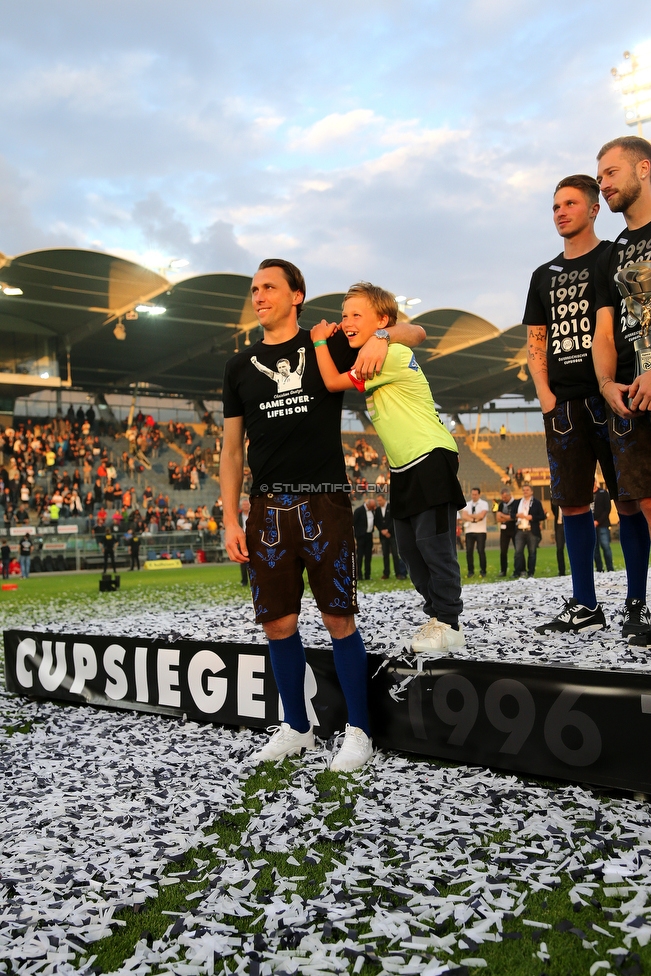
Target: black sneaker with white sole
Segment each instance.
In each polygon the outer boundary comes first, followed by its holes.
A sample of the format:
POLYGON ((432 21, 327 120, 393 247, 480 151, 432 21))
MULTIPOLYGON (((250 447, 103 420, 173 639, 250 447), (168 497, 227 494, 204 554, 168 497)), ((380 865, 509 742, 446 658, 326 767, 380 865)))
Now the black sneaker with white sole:
POLYGON ((643 633, 631 636, 628 641, 628 645, 631 646, 641 648, 651 648, 651 629, 643 633))
POLYGON ((651 613, 645 602, 639 599, 626 599, 623 618, 622 632, 622 636, 627 637, 642 635, 651 633, 651 613))
POLYGON ((579 633, 598 630, 607 627, 603 611, 599 603, 593 610, 578 603, 576 599, 572 598, 564 601, 565 605, 563 609, 557 616, 547 623, 536 627, 535 631, 540 634, 553 633, 579 633))

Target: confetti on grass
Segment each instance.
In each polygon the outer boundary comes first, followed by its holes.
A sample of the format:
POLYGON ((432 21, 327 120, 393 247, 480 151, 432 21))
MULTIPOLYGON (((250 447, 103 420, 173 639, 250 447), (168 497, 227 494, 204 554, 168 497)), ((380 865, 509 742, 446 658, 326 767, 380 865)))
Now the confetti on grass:
MULTIPOLYGON (((4 695, 0 696, 3 834, 0 856, 0 972, 15 974, 70 974, 95 968, 95 946, 109 946, 124 928, 121 914, 167 892, 180 891, 180 902, 160 939, 144 931, 115 971, 121 973, 229 974, 358 973, 370 963, 375 973, 431 975, 487 969, 496 946, 526 945, 538 973, 550 962, 556 939, 585 953, 585 972, 640 971, 638 952, 651 941, 651 816, 647 805, 631 799, 600 797, 575 785, 552 788, 488 770, 382 755, 354 776, 328 774, 329 746, 270 770, 254 770, 246 761, 258 737, 252 733, 181 722, 158 716, 30 703, 4 695), (567 917, 550 924, 543 905, 562 889, 567 892, 567 917), (186 851, 199 850, 188 868, 186 851)), ((612 654, 620 667, 649 668, 619 637, 616 621, 606 633, 577 639, 531 638, 533 624, 555 612, 554 600, 564 591, 559 581, 544 580, 466 588, 467 657, 608 666, 612 654)), ((131 594, 119 603, 87 599, 80 607, 24 609, 13 625, 83 632, 112 632, 119 618, 121 634, 204 639, 261 640, 244 604, 206 607, 197 600, 181 613, 163 602, 155 613, 131 594)), ((364 596, 360 623, 373 648, 395 649, 423 619, 416 596, 402 591, 364 596)), ((610 574, 600 594, 614 618, 623 600, 622 574, 610 574)), ((303 628, 306 644, 325 643, 313 604, 308 601, 303 628)))
MULTIPOLYGON (((585 635, 536 635, 533 627, 550 619, 562 608, 562 597, 569 595, 566 577, 517 580, 463 587, 464 611, 462 618, 467 646, 453 649, 455 656, 467 659, 645 671, 651 670, 651 657, 644 648, 631 647, 621 637, 622 612, 627 589, 624 572, 597 574, 597 595, 604 608, 609 628, 585 635)), ((210 586, 182 587, 182 595, 173 590, 158 590, 154 609, 149 590, 118 591, 98 598, 80 594, 71 601, 63 597, 28 607, 24 604, 6 607, 2 628, 14 627, 76 634, 91 633, 112 636, 162 637, 167 641, 178 639, 264 643, 262 630, 254 623, 249 601, 215 604, 210 586)), ((359 594, 360 612, 358 624, 368 649, 397 655, 403 652, 413 632, 425 622, 421 599, 414 590, 359 594)), ((313 598, 305 598, 300 626, 305 647, 331 646, 313 598)))

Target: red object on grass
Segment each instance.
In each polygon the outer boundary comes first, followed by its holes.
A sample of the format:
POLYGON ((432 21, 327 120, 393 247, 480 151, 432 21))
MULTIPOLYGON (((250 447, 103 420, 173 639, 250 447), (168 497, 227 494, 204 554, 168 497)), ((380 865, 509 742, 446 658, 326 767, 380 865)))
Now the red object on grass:
POLYGON ((8 591, 17 590, 18 588, 18 584, 16 583, 3 583, 1 587, 2 591, 8 591))

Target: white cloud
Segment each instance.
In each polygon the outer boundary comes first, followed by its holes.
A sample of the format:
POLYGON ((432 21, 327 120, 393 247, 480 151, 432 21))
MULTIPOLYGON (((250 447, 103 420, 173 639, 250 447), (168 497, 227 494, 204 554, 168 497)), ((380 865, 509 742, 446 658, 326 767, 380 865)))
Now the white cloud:
POLYGON ((30 199, 29 184, 4 157, 0 154, 0 209, 2 232, 2 240, 0 244, 0 252, 11 255, 46 247, 78 245, 78 239, 62 221, 53 221, 44 226, 35 219, 30 199))
POLYGON ((301 191, 307 192, 311 191, 318 192, 324 192, 332 188, 332 182, 327 180, 319 179, 310 179, 302 182, 299 187, 301 191))
POLYGON ((307 128, 303 129, 296 127, 290 129, 290 137, 289 148, 294 151, 301 151, 314 153, 325 150, 371 126, 377 126, 384 122, 382 118, 376 115, 372 109, 356 109, 343 114, 336 112, 326 116, 307 128))
POLYGON ((140 111, 139 99, 134 97, 137 91, 137 80, 147 75, 154 59, 149 52, 129 52, 112 61, 111 65, 94 63, 85 66, 57 63, 50 67, 30 70, 16 78, 12 88, 12 102, 23 110, 39 110, 65 102, 71 110, 83 113, 116 112, 120 115, 129 114, 140 111))
POLYGON ((254 118, 254 124, 264 133, 271 133, 278 129, 285 121, 285 118, 281 116, 266 115, 262 115, 254 118))
POLYGON ((264 254, 268 255, 272 253, 277 254, 286 251, 295 251, 301 244, 300 238, 284 233, 275 234, 270 232, 260 232, 256 233, 253 231, 248 233, 244 233, 239 236, 238 241, 240 245, 251 253, 264 254))
POLYGON ((404 174, 407 180, 413 175, 410 171, 411 165, 417 161, 424 161, 437 155, 444 145, 466 139, 470 134, 466 131, 453 131, 446 129, 438 130, 423 130, 417 134, 409 133, 413 137, 406 140, 406 144, 390 152, 385 153, 359 167, 360 175, 372 178, 384 173, 404 174))
MULTIPOLYGON (((561 249, 549 213, 552 187, 570 172, 593 172, 597 146, 626 129, 608 69, 637 38, 629 38, 631 18, 642 21, 649 0, 630 0, 630 18, 611 19, 607 0, 552 0, 541 6, 518 0, 459 0, 459 4, 338 0, 306 7, 287 29, 291 0, 271 6, 261 0, 238 6, 200 0, 181 9, 173 0, 116 0, 110 5, 35 0, 8 6, 0 39, 0 84, 12 95, 0 104, 4 159, 0 161, 1 250, 13 253, 50 242, 100 246, 146 256, 146 251, 190 259, 192 271, 252 270, 261 257, 286 251, 306 272, 310 294, 340 289, 361 276, 424 299, 420 307, 466 307, 502 326, 518 321, 531 270, 561 249), (128 32, 117 10, 129 13, 128 32)), ((612 237, 622 222, 604 209, 597 231, 612 237)))
POLYGON ((386 120, 380 120, 384 123, 378 140, 380 144, 389 145, 407 145, 417 142, 421 142, 427 135, 428 130, 420 127, 420 120, 416 119, 410 119, 406 120, 394 120, 390 122, 386 120))
POLYGON ((544 192, 548 192, 553 179, 548 165, 539 165, 523 169, 517 169, 506 177, 505 181, 507 185, 521 192, 529 194, 544 192))

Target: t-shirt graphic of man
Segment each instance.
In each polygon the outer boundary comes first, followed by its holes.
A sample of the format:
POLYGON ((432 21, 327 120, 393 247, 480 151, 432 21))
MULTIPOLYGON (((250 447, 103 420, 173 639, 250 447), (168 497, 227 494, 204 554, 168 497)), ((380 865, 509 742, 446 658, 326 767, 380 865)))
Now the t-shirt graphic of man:
POLYGON ((256 369, 274 381, 277 385, 277 393, 279 394, 302 389, 302 379, 305 367, 305 347, 301 347, 297 350, 299 357, 299 362, 296 370, 292 372, 290 361, 284 358, 277 361, 276 366, 276 371, 270 369, 258 361, 257 356, 252 356, 250 360, 256 369))

